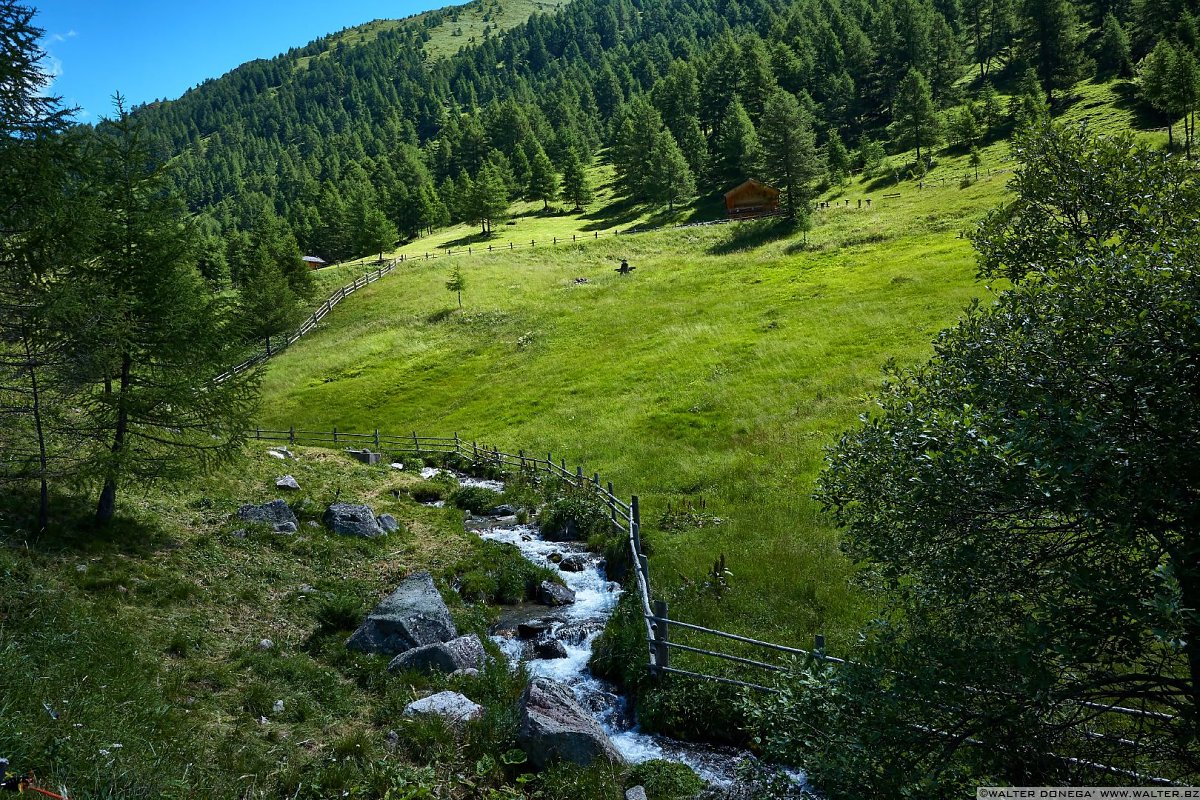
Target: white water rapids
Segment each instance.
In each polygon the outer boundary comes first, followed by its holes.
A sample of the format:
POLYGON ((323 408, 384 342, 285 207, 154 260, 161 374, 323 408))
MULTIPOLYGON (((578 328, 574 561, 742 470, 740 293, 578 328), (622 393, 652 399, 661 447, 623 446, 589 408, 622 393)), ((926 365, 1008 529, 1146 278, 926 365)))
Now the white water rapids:
MULTIPOLYGON (((750 754, 735 748, 682 742, 638 730, 624 697, 610 684, 592 675, 588 667, 594 643, 614 609, 623 590, 619 583, 607 579, 600 556, 590 552, 580 543, 544 541, 535 526, 518 524, 515 517, 489 518, 468 517, 466 527, 483 538, 516 546, 524 557, 539 565, 555 569, 575 595, 575 603, 559 607, 521 606, 504 612, 491 637, 514 664, 524 661, 532 675, 549 677, 570 687, 581 705, 593 715, 628 762, 634 764, 657 758, 686 764, 705 780, 722 787, 734 783, 736 766, 750 754), (548 635, 562 643, 567 653, 565 658, 539 658, 532 642, 518 637, 518 624, 548 625, 548 635), (581 571, 562 570, 551 555, 581 558, 585 565, 581 571)), ((503 483, 455 475, 460 485, 503 491, 503 483)), ((422 477, 433 477, 438 471, 426 467, 422 477)), ((803 775, 789 772, 797 783, 803 783, 803 775)))

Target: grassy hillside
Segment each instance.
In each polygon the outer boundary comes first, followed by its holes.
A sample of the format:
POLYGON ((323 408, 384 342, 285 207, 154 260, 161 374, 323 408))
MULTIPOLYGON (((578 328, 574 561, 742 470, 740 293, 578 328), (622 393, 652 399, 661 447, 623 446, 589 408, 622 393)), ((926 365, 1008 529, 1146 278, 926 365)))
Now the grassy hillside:
MULTIPOLYGON (((0 751, 20 773, 33 768, 48 789, 64 784, 75 798, 294 797, 381 796, 388 790, 419 798, 457 786, 456 775, 487 752, 505 752, 515 735, 511 708, 523 685, 503 669, 487 670, 480 680, 386 672, 387 659, 350 652, 342 643, 369 608, 414 570, 431 570, 442 589, 460 631, 483 633, 495 611, 480 603, 467 603, 447 587, 456 576, 473 575, 472 585, 486 588, 485 575, 504 574, 519 584, 534 567, 516 553, 464 532, 460 510, 425 507, 408 498, 409 487, 425 483, 415 472, 363 466, 338 453, 294 447, 295 458, 282 463, 254 445, 243 462, 217 476, 170 490, 130 491, 116 523, 101 531, 91 528, 88 510, 60 498, 51 533, 34 542, 20 525, 30 507, 25 497, 0 498, 0 751), (439 726, 404 722, 399 713, 415 697, 451 686, 495 710, 457 741, 439 726), (377 541, 344 537, 310 524, 336 496, 394 514, 402 530, 377 541), (300 532, 284 536, 236 519, 238 504, 280 497, 273 481, 285 472, 296 476, 302 490, 286 496, 300 518, 300 532), (400 735, 386 746, 389 729, 400 735)), ((513 775, 493 762, 491 771, 474 772, 482 786, 502 783, 513 775)))
POLYGON ((837 551, 835 535, 809 496, 826 445, 869 406, 865 400, 887 358, 912 362, 928 354, 930 338, 984 289, 976 284, 969 243, 958 234, 1000 197, 1006 177, 996 176, 965 188, 900 186, 901 197, 885 200, 875 191, 870 211, 856 205, 869 188, 855 183, 844 191, 852 205, 821 213, 808 245, 771 221, 614 237, 588 243, 460 259, 468 281, 461 314, 444 286, 451 259, 415 262, 341 306, 325 328, 272 363, 266 381, 264 424, 453 433, 564 457, 613 476, 622 492, 639 491, 650 530, 667 510, 703 498, 708 510, 725 521, 720 526, 664 530, 652 535, 655 588, 688 618, 791 641, 805 641, 813 632, 827 632, 843 644, 866 610, 848 584, 849 568, 837 551), (717 603, 700 588, 707 568, 723 552, 734 575, 732 591, 717 603), (625 257, 638 271, 624 279, 612 269, 625 257))
MULTIPOLYGON (((270 425, 461 434, 513 448, 546 451, 614 477, 621 492, 639 491, 654 552, 650 562, 656 590, 686 619, 802 645, 822 631, 835 649, 846 644, 869 610, 848 580, 852 570, 837 550, 836 535, 810 496, 825 448, 864 411, 885 362, 914 363, 930 354, 930 340, 974 298, 987 298, 990 289, 977 283, 967 230, 1003 198, 1012 167, 1006 142, 985 149, 979 181, 962 154, 942 153, 922 189, 915 181, 855 181, 826 195, 835 208, 818 212, 807 240, 770 221, 652 232, 545 248, 552 236, 714 215, 713 202, 669 217, 613 199, 608 172, 596 173, 603 192, 584 215, 545 215, 533 206, 515 206, 513 224, 499 227, 494 245, 524 244, 524 250, 412 262, 339 308, 322 330, 271 363, 265 384, 264 422, 270 425), (718 600, 703 588, 706 572, 722 552, 733 575, 733 590, 718 600), (444 285, 453 261, 464 269, 468 285, 461 314, 444 285), (696 527, 672 512, 700 502, 723 523, 696 527), (625 257, 638 271, 624 279, 612 269, 625 257)), ((1123 84, 1085 84, 1063 118, 1114 130, 1137 127, 1123 84)), ((402 248, 410 256, 470 242, 474 231, 460 225, 402 248)), ((349 264, 322 277, 335 286, 362 268, 349 264)))

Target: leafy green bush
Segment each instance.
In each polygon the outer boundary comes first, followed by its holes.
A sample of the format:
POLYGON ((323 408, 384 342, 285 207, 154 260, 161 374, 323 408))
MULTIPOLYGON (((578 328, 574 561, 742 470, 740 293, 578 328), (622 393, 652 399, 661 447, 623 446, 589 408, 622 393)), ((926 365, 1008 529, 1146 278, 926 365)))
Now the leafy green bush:
POLYGON ((584 489, 570 489, 551 500, 543 507, 539 519, 539 528, 544 538, 551 541, 578 540, 586 540, 595 534, 607 533, 611 528, 610 511, 591 491, 584 489))
POLYGON ((643 786, 650 800, 683 800, 694 796, 704 788, 705 783, 691 768, 684 764, 655 759, 634 766, 626 778, 626 787, 643 786))
POLYGON ((453 491, 447 499, 448 504, 460 509, 480 514, 486 513, 499 504, 501 495, 493 490, 481 487, 464 486, 453 491))
POLYGON ((561 575, 555 570, 537 565, 524 558, 515 547, 501 543, 479 540, 471 553, 456 565, 453 571, 457 578, 459 595, 468 602, 478 602, 512 604, 536 598, 538 586, 544 581, 562 583, 561 575))
POLYGON ((434 502, 445 499, 450 490, 445 483, 434 481, 423 481, 412 485, 407 490, 410 497, 415 501, 424 503, 429 502, 434 502))

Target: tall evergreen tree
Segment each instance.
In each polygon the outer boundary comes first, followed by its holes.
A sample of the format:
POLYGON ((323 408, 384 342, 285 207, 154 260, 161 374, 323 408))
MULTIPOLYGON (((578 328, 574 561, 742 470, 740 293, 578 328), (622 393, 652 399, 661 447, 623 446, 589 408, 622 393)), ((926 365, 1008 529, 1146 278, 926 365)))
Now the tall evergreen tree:
POLYGON ((624 106, 618 119, 616 134, 611 152, 611 158, 616 171, 616 182, 619 189, 628 196, 638 200, 650 199, 651 189, 648 183, 651 165, 650 156, 657 134, 663 127, 662 117, 645 96, 635 96, 624 106))
POLYGON ((1104 17, 1102 25, 1100 42, 1097 51, 1097 62, 1101 74, 1127 77, 1132 74, 1132 62, 1130 38, 1120 20, 1110 11, 1104 17))
MULTIPOLYGON (((849 152, 836 132, 831 132, 825 148, 825 158, 829 183, 836 186, 842 186, 849 177, 851 169, 851 161, 849 152)), ((768 137, 765 128, 763 134, 763 140, 766 145, 768 137)))
POLYGON ((103 524, 115 514, 118 488, 129 480, 145 482, 181 477, 229 460, 239 451, 257 405, 257 374, 249 371, 215 384, 211 377, 236 359, 238 341, 230 335, 220 302, 209 295, 196 265, 194 230, 180 201, 166 192, 163 168, 154 164, 144 138, 118 101, 117 118, 100 131, 96 187, 101 214, 93 254, 75 286, 78 296, 74 361, 89 389, 79 402, 78 427, 101 488, 95 516, 103 524))
POLYGON ((720 132, 715 142, 711 169, 714 181, 721 187, 755 177, 762 171, 762 149, 757 132, 747 112, 740 102, 736 100, 729 107, 720 124, 720 132))
POLYGON ((1069 88, 1082 78, 1089 67, 1089 61, 1083 51, 1077 14, 1069 0, 1025 0, 1023 10, 1025 21, 1025 43, 1029 60, 1034 66, 1045 90, 1052 100, 1054 90, 1069 88))
POLYGON ((684 156, 674 138, 668 130, 663 129, 656 136, 650 159, 651 169, 649 184, 651 191, 651 200, 667 204, 669 210, 673 210, 675 204, 681 203, 695 194, 696 187, 694 178, 684 156))
POLYGON ((594 197, 585 168, 573 150, 568 150, 566 161, 563 168, 563 194, 573 205, 576 210, 580 209, 592 201, 594 197))
POLYGON ((559 185, 558 177, 550 160, 542 148, 538 147, 532 159, 530 166, 530 176, 527 188, 527 196, 533 200, 542 199, 544 204, 544 209, 548 209, 548 202, 558 197, 559 185))
POLYGON ((788 216, 794 220, 807 220, 814 191, 813 184, 822 167, 816 148, 811 119, 803 111, 795 96, 781 89, 777 89, 768 97, 762 121, 762 140, 765 157, 765 177, 781 189, 788 216))
POLYGON ((484 235, 491 233, 493 221, 502 219, 508 207, 508 191, 504 177, 494 164, 488 163, 483 167, 470 187, 470 193, 466 199, 465 220, 481 225, 481 230, 484 235))
POLYGON ((910 71, 901 84, 894 108, 892 131, 902 148, 915 148, 917 161, 921 162, 923 148, 927 151, 940 141, 940 121, 930 94, 928 83, 920 72, 914 69, 910 71))

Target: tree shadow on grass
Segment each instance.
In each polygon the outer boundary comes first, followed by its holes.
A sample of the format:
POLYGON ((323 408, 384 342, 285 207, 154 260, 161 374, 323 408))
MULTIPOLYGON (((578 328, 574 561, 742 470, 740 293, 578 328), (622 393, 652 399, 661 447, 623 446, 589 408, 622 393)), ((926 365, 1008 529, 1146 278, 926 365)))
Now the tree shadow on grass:
POLYGON ((787 238, 803 231, 794 220, 779 217, 760 220, 749 220, 731 224, 728 237, 707 249, 709 255, 728 255, 756 249, 772 242, 787 238))
POLYGON ((1155 112, 1139 99, 1136 84, 1128 80, 1123 80, 1112 88, 1117 98, 1113 105, 1117 109, 1129 112, 1132 116, 1132 127, 1139 130, 1146 130, 1166 127, 1166 118, 1155 112))
POLYGON ((643 205, 629 198, 619 198, 600 208, 582 215, 581 220, 591 220, 581 226, 580 230, 586 232, 602 230, 622 225, 627 225, 638 219, 642 215, 643 205))
POLYGON ((433 249, 442 250, 466 247, 481 243, 486 243, 497 238, 497 235, 494 231, 487 234, 481 232, 477 232, 451 240, 447 240, 436 245, 433 249))
MULTIPOLYGON (((8 492, 0 501, 0 541, 16 546, 29 546, 44 552, 111 553, 146 556, 170 547, 173 539, 160 527, 150 525, 121 513, 120 500, 117 514, 107 526, 100 526, 95 521, 95 497, 52 493, 50 501, 50 522, 46 531, 37 534, 38 495, 35 487, 8 487, 8 492)), ((126 504, 130 500, 126 491, 126 504)))

